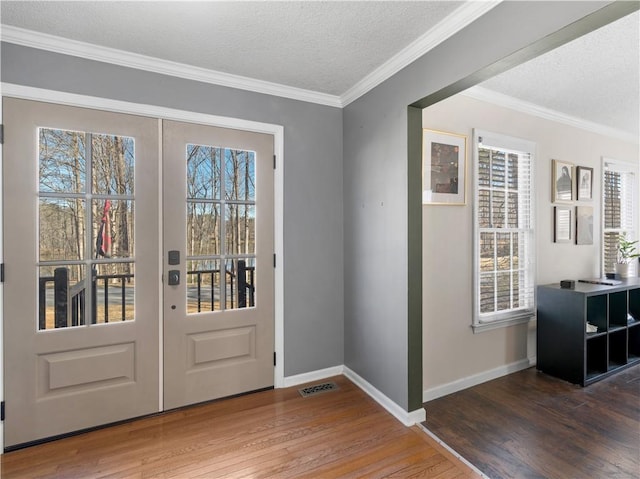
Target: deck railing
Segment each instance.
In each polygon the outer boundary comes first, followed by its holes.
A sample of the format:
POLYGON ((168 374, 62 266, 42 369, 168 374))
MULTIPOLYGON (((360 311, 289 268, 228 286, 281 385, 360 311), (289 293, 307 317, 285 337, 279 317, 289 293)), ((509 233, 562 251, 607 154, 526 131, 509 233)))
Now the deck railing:
MULTIPOLYGON (((85 325, 86 278, 73 285, 69 286, 69 271, 65 266, 54 269, 54 276, 39 277, 39 330, 47 329, 46 319, 47 307, 47 290, 53 282, 53 328, 85 325)), ((93 302, 91 320, 94 325, 98 318, 98 286, 102 287, 100 302, 103 306, 101 322, 126 321, 127 291, 126 286, 134 278, 133 274, 96 275, 94 271, 91 283, 93 302), (119 305, 120 314, 113 317, 113 307, 110 314, 109 302, 113 296, 113 288, 117 288, 119 298, 115 302, 116 309, 119 305)), ((245 260, 238 260, 237 272, 225 270, 229 288, 227 298, 229 302, 227 309, 242 308, 255 306, 255 266, 246 266, 245 260)), ((210 312, 215 310, 214 292, 221 286, 216 284, 215 278, 220 276, 221 269, 187 271, 187 275, 195 278, 197 312, 203 312, 203 306, 210 306, 210 312), (209 288, 210 301, 206 301, 205 288, 209 288)))

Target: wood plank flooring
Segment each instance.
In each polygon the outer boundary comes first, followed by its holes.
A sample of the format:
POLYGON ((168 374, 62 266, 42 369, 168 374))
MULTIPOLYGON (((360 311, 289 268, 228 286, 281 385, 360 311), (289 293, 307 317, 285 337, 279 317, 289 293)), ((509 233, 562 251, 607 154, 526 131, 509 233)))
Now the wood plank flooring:
POLYGON ((417 427, 406 428, 345 377, 331 378, 340 389, 306 398, 301 398, 297 387, 262 392, 196 406, 107 428, 4 454, 0 458, 2 479, 25 478, 236 478, 395 478, 424 477, 438 479, 463 479, 480 477, 417 427))
POLYGON ((640 366, 635 366, 585 388, 573 385, 538 372, 532 368, 507 376, 425 403, 427 419, 424 425, 451 448, 492 479, 521 478, 640 479, 640 366))

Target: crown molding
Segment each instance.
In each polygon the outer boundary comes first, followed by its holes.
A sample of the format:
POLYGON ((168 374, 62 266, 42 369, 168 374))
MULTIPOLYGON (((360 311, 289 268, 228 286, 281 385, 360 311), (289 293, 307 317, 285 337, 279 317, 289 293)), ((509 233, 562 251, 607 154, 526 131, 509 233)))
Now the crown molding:
POLYGON ((64 38, 7 25, 2 25, 0 36, 2 41, 28 47, 40 49, 73 56, 157 73, 206 83, 302 101, 339 108, 343 106, 338 96, 292 87, 284 85, 216 71, 115 49, 64 38))
POLYGON ((492 0, 494 1, 466 2, 431 29, 389 60, 377 68, 351 88, 340 97, 342 104, 346 106, 377 86, 443 42, 498 5, 503 0, 492 0))
POLYGON ((498 5, 502 0, 466 2, 425 34, 368 75, 341 96, 312 91, 207 69, 78 41, 3 24, 0 35, 2 41, 19 45, 142 70, 222 86, 340 108, 347 105, 366 93, 498 5))
POLYGON ((537 117, 606 136, 638 144, 640 140, 638 136, 631 133, 569 115, 550 109, 478 86, 474 86, 460 93, 462 95, 499 106, 507 108, 537 117))

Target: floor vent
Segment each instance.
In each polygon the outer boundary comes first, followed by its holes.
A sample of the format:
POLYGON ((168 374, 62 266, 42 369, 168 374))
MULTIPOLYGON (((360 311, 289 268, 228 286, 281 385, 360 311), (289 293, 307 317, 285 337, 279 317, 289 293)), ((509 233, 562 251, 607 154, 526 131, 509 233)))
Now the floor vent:
POLYGON ((326 392, 339 389, 336 383, 332 382, 323 383, 311 386, 305 388, 299 389, 300 394, 304 397, 308 397, 320 394, 326 392))

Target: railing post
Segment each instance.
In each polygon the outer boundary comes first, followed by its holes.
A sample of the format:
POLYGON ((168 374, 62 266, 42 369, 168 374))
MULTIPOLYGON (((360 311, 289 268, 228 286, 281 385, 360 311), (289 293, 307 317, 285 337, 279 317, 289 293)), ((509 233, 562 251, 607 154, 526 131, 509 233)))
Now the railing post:
POLYGON ((92 300, 92 315, 90 320, 91 324, 97 324, 97 270, 94 268, 92 268, 91 275, 92 300))
POLYGON ((39 330, 46 330, 46 286, 50 278, 40 278, 39 283, 39 330))
POLYGON ((201 289, 202 281, 201 274, 202 274, 199 270, 197 273, 197 313, 201 312, 201 289))
POLYGON ((126 277, 123 276, 121 279, 121 303, 122 321, 126 321, 126 288, 125 290, 126 282, 126 277))
POLYGON ((65 267, 61 267, 54 270, 54 320, 55 328, 63 328, 68 326, 68 303, 69 299, 68 290, 68 269, 65 267))
POLYGON ((255 266, 251 268, 250 269, 250 295, 249 306, 254 308, 255 304, 255 266))
POLYGON ((246 260, 238 260, 237 278, 238 296, 238 308, 246 308, 246 291, 247 287, 246 280, 246 260))
POLYGON ((104 279, 104 323, 108 323, 109 321, 109 289, 108 291, 109 285, 109 279, 108 277, 104 279))

